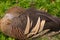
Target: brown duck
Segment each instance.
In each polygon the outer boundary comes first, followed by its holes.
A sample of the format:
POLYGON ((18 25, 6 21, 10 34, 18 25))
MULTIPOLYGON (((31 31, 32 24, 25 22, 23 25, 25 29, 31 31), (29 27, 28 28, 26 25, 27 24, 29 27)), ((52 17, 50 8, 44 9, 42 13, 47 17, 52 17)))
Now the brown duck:
POLYGON ((50 30, 57 31, 60 29, 59 25, 60 27, 60 19, 56 17, 49 15, 47 12, 39 11, 34 8, 29 8, 25 10, 25 9, 18 7, 13 7, 9 9, 6 11, 6 12, 5 16, 1 19, 0 24, 1 22, 0 26, 1 30, 4 34, 15 38, 19 40, 29 40, 29 38, 32 38, 37 37, 37 33, 38 34, 42 31, 48 29, 50 29, 49 32, 50 30))

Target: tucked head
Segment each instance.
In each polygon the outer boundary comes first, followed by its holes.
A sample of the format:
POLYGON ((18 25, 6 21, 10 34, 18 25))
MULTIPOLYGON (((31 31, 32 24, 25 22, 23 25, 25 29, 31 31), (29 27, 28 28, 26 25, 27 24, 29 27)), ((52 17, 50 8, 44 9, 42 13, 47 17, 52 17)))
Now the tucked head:
POLYGON ((11 14, 15 16, 17 16, 21 14, 25 11, 25 9, 17 6, 9 8, 6 12, 6 14, 11 14))

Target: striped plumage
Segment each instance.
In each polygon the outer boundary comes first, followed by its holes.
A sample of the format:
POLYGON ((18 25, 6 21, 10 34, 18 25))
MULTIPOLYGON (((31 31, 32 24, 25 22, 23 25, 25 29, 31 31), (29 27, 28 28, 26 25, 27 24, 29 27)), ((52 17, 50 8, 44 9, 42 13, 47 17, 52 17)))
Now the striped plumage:
POLYGON ((9 12, 6 13, 10 16, 5 17, 6 15, 1 19, 1 29, 3 33, 9 36, 13 37, 20 40, 28 40, 30 38, 36 37, 35 35, 39 34, 42 31, 47 29, 50 29, 50 30, 56 31, 60 29, 59 25, 60 26, 59 22, 60 23, 60 19, 59 18, 57 18, 50 15, 45 12, 42 11, 42 12, 35 9, 35 8, 29 8, 25 10, 23 9, 22 11, 20 8, 17 7, 13 8, 13 10, 11 8, 9 12), (17 9, 16 11, 15 9, 17 9), (14 11, 15 10, 15 11, 14 11), (18 10, 18 11, 17 11, 18 10))

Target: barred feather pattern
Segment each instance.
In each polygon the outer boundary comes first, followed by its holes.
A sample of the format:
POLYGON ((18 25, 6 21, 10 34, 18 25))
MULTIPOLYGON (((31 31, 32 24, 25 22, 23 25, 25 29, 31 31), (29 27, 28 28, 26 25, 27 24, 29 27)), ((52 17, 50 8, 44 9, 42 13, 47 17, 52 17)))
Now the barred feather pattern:
POLYGON ((44 24, 45 24, 45 20, 43 20, 40 22, 40 17, 38 18, 37 22, 34 28, 31 30, 31 32, 29 33, 30 25, 32 24, 29 22, 29 17, 28 18, 27 24, 28 26, 26 26, 26 28, 25 28, 25 33, 24 34, 27 34, 27 38, 29 38, 30 36, 32 36, 32 35, 36 35, 38 32, 41 32, 43 30, 44 27, 44 24), (29 22, 29 23, 28 22, 29 22), (29 34, 28 33, 29 33, 29 34))

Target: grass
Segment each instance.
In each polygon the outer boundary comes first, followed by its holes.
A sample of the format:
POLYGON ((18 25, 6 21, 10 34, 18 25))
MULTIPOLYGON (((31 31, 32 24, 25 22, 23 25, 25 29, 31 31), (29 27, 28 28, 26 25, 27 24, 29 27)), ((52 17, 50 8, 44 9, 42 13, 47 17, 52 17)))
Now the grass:
MULTIPOLYGON (((60 17, 60 0, 33 0, 35 4, 35 7, 38 9, 43 8, 41 9, 45 8, 49 14, 59 17, 60 17)), ((5 11, 12 6, 16 6, 15 5, 25 8, 29 8, 30 6, 30 2, 31 4, 32 0, 18 0, 18 3, 16 3, 16 0, 0 0, 0 18, 1 18, 5 15, 5 11)), ((6 36, 1 32, 0 33, 0 40, 14 40, 14 38, 13 38, 6 36)), ((51 38, 54 40, 60 40, 60 34, 58 35, 57 35, 51 38)), ((48 40, 48 38, 46 37, 42 38, 38 38, 35 40, 48 40)))

